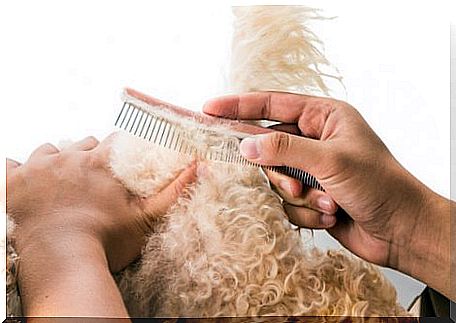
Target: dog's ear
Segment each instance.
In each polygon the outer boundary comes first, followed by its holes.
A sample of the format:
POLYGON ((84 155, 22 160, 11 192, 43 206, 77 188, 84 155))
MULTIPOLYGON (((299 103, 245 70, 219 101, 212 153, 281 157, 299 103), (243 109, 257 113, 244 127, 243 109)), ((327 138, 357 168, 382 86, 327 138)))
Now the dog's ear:
POLYGON ((311 20, 324 19, 319 13, 317 9, 299 6, 242 6, 233 8, 235 18, 232 45, 230 76, 231 91, 235 93, 270 90, 296 93, 320 95, 329 95, 328 78, 332 78, 341 81, 341 77, 337 71, 326 58, 323 52, 323 44, 309 27, 311 20))

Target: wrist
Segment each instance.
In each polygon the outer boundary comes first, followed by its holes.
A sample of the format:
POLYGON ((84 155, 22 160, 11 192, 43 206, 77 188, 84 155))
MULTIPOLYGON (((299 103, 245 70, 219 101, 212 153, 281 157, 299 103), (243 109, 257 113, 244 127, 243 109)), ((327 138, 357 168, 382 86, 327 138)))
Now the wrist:
POLYGON ((102 240, 99 233, 95 230, 96 226, 91 219, 96 219, 100 217, 98 213, 94 210, 71 209, 52 210, 48 212, 40 212, 29 217, 24 221, 18 223, 14 231, 14 246, 18 254, 22 259, 33 260, 44 257, 49 258, 52 256, 65 261, 71 258, 75 259, 75 254, 86 252, 92 250, 93 254, 90 257, 96 257, 101 260, 105 258, 104 254, 99 247, 102 240))
POLYGON ((417 205, 419 209, 408 213, 403 213, 404 217, 412 218, 415 221, 408 221, 409 229, 407 233, 403 232, 408 235, 402 239, 403 244, 398 247, 397 261, 394 268, 423 282, 444 294, 449 295, 447 291, 450 284, 450 201, 426 188, 422 199, 417 205))
POLYGON ((111 276, 102 245, 98 240, 83 235, 65 234, 67 235, 40 238, 31 245, 24 246, 19 254, 18 275, 18 280, 22 301, 23 311, 26 316, 104 316, 109 306, 102 299, 90 300, 89 295, 96 294, 98 289, 102 290, 109 285, 114 291, 115 285, 111 276), (102 289, 97 285, 103 285, 102 289))
POLYGON ((59 277, 71 273, 71 269, 79 266, 83 264, 87 266, 96 267, 101 269, 105 268, 109 269, 104 250, 102 245, 98 240, 87 234, 63 232, 58 234, 45 234, 36 238, 32 241, 27 239, 18 244, 17 252, 19 257, 18 276, 20 285, 29 286, 38 286, 43 283, 42 277, 59 277))

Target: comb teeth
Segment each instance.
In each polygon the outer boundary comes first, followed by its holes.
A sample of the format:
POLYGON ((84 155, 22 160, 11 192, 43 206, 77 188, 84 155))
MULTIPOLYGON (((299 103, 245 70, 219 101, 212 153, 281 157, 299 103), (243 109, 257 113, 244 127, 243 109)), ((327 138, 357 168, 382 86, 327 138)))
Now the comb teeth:
MULTIPOLYGON (((237 164, 244 166, 249 166, 260 167, 292 177, 301 181, 305 185, 323 191, 324 190, 315 177, 300 169, 287 166, 263 166, 246 160, 240 153, 237 145, 232 141, 225 141, 220 148, 207 149, 203 152, 199 151, 195 145, 187 139, 184 132, 179 126, 160 116, 156 116, 128 102, 124 102, 121 110, 116 120, 115 125, 131 134, 163 147, 185 154, 192 155, 202 159, 237 164)), ((209 133, 206 129, 197 128, 197 134, 205 135, 209 133)))

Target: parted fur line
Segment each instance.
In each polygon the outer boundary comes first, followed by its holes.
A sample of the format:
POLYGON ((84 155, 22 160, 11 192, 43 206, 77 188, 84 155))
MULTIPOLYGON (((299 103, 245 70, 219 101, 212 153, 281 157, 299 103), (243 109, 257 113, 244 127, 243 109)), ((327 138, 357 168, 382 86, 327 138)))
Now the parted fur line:
MULTIPOLYGON (((180 198, 162 218, 158 219, 139 260, 115 276, 130 315, 134 317, 203 317, 277 315, 281 316, 302 315, 308 316, 335 315, 334 322, 345 316, 408 316, 407 312, 398 304, 396 291, 376 267, 342 250, 322 251, 314 246, 310 230, 295 230, 288 221, 279 197, 271 188, 265 174, 259 169, 206 161, 198 163, 198 180, 186 197, 180 198)), ((236 21, 233 42, 231 77, 232 91, 268 90, 295 91, 304 93, 329 92, 317 65, 329 63, 315 46, 319 41, 305 23, 314 18, 317 11, 302 7, 262 6, 235 8, 236 21)), ((111 156, 111 167, 114 175, 132 192, 145 196, 159 190, 191 162, 190 158, 143 141, 127 134, 119 134, 114 141, 111 156)), ((13 226, 8 226, 7 305, 8 315, 20 315, 20 305, 15 274, 16 256, 12 247, 13 226)), ((199 135, 198 146, 209 147, 220 140, 199 135)), ((187 131, 192 131, 186 122, 187 131)))

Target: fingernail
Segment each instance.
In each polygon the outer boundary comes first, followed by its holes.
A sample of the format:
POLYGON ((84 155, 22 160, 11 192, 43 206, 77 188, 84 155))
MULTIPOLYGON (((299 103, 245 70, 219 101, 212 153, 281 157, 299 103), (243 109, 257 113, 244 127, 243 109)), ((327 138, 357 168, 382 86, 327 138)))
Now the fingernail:
POLYGON ((244 139, 243 139, 240 145, 240 151, 243 156, 248 159, 257 159, 259 156, 258 142, 257 138, 253 137, 249 137, 244 139))
POLYGON ((336 217, 333 215, 324 214, 320 216, 320 224, 325 227, 329 227, 333 226, 336 222, 336 217))
POLYGON ((334 211, 334 203, 332 199, 328 196, 320 196, 317 201, 317 205, 320 209, 321 211, 325 211, 331 213, 334 211))
POLYGON ((280 180, 279 183, 279 187, 283 190, 285 191, 292 196, 294 196, 290 182, 286 180, 280 180))

